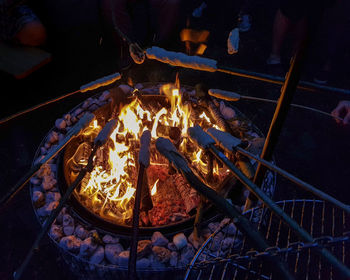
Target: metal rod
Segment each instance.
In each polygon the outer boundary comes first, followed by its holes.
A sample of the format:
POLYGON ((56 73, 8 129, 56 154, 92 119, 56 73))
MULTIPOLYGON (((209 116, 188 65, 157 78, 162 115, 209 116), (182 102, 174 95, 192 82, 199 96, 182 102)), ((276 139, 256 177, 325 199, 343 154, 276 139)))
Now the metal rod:
MULTIPOLYGON (((161 137, 157 139, 156 145, 159 152, 165 156, 186 179, 190 185, 202 195, 209 199, 212 203, 222 211, 229 217, 232 218, 235 225, 241 232, 245 233, 257 248, 264 250, 269 247, 267 242, 262 235, 258 232, 250 221, 237 210, 235 206, 230 203, 216 192, 216 191, 209 187, 200 180, 196 176, 189 167, 185 159, 177 151, 169 139, 166 139, 161 137)), ((278 258, 273 257, 268 259, 271 263, 272 268, 276 274, 283 279, 294 279, 283 262, 278 258)))
POLYGON ((350 206, 346 204, 343 203, 330 195, 327 194, 317 188, 286 171, 282 169, 268 161, 264 160, 257 156, 238 146, 234 149, 237 149, 242 154, 259 162, 265 166, 278 173, 284 177, 288 179, 304 189, 312 193, 318 197, 335 205, 349 214, 350 214, 350 206))
POLYGON ((38 171, 41 167, 59 153, 62 149, 90 123, 94 117, 94 115, 90 113, 86 113, 68 132, 64 139, 58 143, 58 145, 50 150, 48 154, 41 160, 38 163, 34 164, 28 172, 5 194, 5 196, 0 199, 0 208, 5 207, 24 187, 28 182, 38 171))
POLYGON ((128 279, 135 280, 137 279, 136 265, 137 257, 138 238, 139 224, 139 217, 141 197, 142 188, 143 182, 143 178, 145 170, 145 166, 142 164, 140 164, 137 183, 133 212, 132 229, 131 243, 130 252, 130 256, 128 264, 128 279))
POLYGON ((37 236, 37 237, 31 248, 27 254, 24 260, 18 269, 14 272, 14 279, 16 280, 20 279, 22 275, 29 263, 34 253, 38 248, 41 241, 44 236, 48 231, 58 215, 68 200, 70 196, 75 189, 81 181, 85 176, 87 172, 91 172, 93 168, 93 158, 97 150, 97 146, 95 146, 92 152, 89 157, 88 164, 82 169, 73 183, 69 187, 64 195, 61 199, 59 205, 52 211, 50 215, 45 221, 42 228, 37 236))
MULTIPOLYGON (((220 65, 217 71, 235 76, 256 80, 273 84, 282 85, 284 84, 285 80, 283 77, 271 75, 263 73, 254 72, 222 65, 220 65)), ((305 81, 300 81, 297 89, 306 91, 315 92, 318 90, 328 92, 333 92, 350 95, 350 90, 328 86, 320 85, 316 83, 305 81)))
MULTIPOLYGON (((309 242, 313 242, 313 237, 305 230, 293 219, 289 216, 268 196, 264 192, 264 191, 246 177, 225 155, 212 144, 210 144, 208 149, 222 162, 230 169, 238 180, 239 180, 256 196, 277 215, 283 219, 298 235, 303 241, 309 242)), ((350 269, 348 268, 327 250, 324 248, 316 248, 316 251, 329 263, 335 267, 345 276, 350 279, 350 269)))
POLYGON ((45 221, 42 228, 39 233, 30 250, 26 256, 24 260, 20 266, 14 274, 14 279, 16 280, 20 279, 22 275, 30 261, 34 253, 38 248, 41 241, 44 236, 48 231, 58 215, 64 206, 67 202, 70 196, 75 189, 88 172, 92 172, 94 165, 94 158, 98 149, 106 143, 117 124, 117 120, 111 120, 102 129, 94 140, 93 148, 91 153, 89 156, 87 164, 79 173, 77 177, 74 181, 69 187, 64 195, 60 200, 59 205, 52 211, 50 215, 45 221))
POLYGON ((140 139, 140 143, 139 158, 138 160, 139 164, 138 178, 135 197, 134 207, 133 211, 132 230, 132 237, 131 242, 130 255, 128 263, 128 279, 135 280, 137 279, 137 273, 136 269, 137 255, 139 224, 140 208, 142 193, 146 191, 145 188, 147 187, 147 194, 149 194, 149 189, 144 179, 146 175, 145 172, 150 163, 150 156, 149 147, 151 139, 151 133, 149 130, 145 130, 142 135, 140 139))
MULTIPOLYGON (((285 82, 282 88, 280 97, 272 120, 270 126, 263 149, 260 158, 267 160, 271 160, 274 149, 278 141, 279 136, 284 124, 291 103, 296 89, 299 81, 301 69, 303 65, 306 55, 306 50, 309 44, 309 36, 304 41, 302 45, 297 52, 292 61, 291 66, 287 74, 285 82)), ((253 182, 260 187, 263 181, 266 169, 262 164, 258 164, 256 171, 253 182)), ((249 196, 246 202, 245 209, 248 209, 255 205, 257 200, 253 195, 249 195, 249 196)))
MULTIPOLYGON (((308 110, 311 111, 331 117, 338 120, 342 121, 345 119, 335 116, 334 117, 331 113, 325 112, 321 110, 307 106, 292 103, 292 104, 289 105, 292 107, 308 110)), ((258 101, 266 102, 271 103, 277 104, 279 102, 276 100, 268 99, 256 97, 250 96, 241 96, 242 99, 258 101)))

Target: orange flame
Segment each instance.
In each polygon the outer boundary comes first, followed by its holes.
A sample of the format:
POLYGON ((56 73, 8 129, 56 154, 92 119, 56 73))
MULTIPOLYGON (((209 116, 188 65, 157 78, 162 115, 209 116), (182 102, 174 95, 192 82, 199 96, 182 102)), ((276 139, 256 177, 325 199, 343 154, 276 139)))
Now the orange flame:
MULTIPOLYGON (((197 166, 203 173, 208 173, 207 164, 201 160, 202 150, 196 147, 187 153, 187 146, 190 144, 187 137, 187 131, 188 127, 193 126, 195 122, 200 123, 207 127, 212 126, 209 117, 203 112, 196 122, 193 116, 190 105, 183 102, 179 81, 177 76, 176 84, 167 84, 161 87, 160 92, 164 94, 170 101, 171 105, 169 109, 161 108, 156 112, 151 112, 143 109, 139 99, 135 98, 131 103, 124 106, 121 110, 117 120, 118 124, 116 128, 110 136, 110 140, 106 146, 101 148, 100 154, 103 155, 107 152, 103 149, 108 149, 108 158, 95 166, 91 173, 83 181, 81 188, 77 191, 83 202, 90 210, 104 218, 115 223, 123 223, 132 217, 132 205, 134 201, 135 188, 137 176, 137 147, 139 147, 139 139, 143 131, 147 129, 151 131, 152 141, 163 135, 159 135, 157 129, 159 125, 177 127, 181 129, 182 137, 179 149, 181 153, 187 154, 193 165, 197 166), (108 164, 106 168, 106 161, 108 164)), ((95 136, 102 127, 95 122, 86 133, 94 134, 95 136)), ((158 179, 151 188, 151 196, 157 195, 158 179)), ((159 164, 156 157, 152 157, 151 164, 159 164)), ((221 173, 217 164, 214 167, 214 172, 218 174, 221 173)))

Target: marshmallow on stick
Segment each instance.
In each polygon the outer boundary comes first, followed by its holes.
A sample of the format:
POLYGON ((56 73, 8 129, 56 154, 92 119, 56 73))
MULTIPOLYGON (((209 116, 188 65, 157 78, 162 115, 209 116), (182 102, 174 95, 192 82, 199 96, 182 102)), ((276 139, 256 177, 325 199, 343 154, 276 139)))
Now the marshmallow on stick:
POLYGON ((241 97, 239 94, 231 91, 227 91, 219 89, 209 89, 208 91, 209 95, 223 100, 232 101, 239 101, 241 97))
POLYGON ((190 68, 192 69, 213 72, 217 71, 217 61, 212 59, 205 58, 197 56, 190 56, 183 53, 175 52, 168 51, 158 47, 153 47, 146 49, 146 55, 148 59, 152 59, 157 60, 161 62, 169 64, 173 66, 178 66, 186 68, 190 68))
POLYGON ((81 92, 84 92, 96 89, 100 87, 106 86, 113 83, 118 80, 122 78, 121 77, 120 73, 116 73, 109 75, 96 80, 89 83, 81 86, 80 89, 81 92))

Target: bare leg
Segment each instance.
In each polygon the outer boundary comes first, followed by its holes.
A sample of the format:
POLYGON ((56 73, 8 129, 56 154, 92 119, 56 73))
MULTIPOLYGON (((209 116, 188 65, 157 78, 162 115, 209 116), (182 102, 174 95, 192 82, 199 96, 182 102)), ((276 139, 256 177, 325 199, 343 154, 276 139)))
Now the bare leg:
POLYGON ((169 39, 175 29, 177 23, 179 18, 179 14, 180 0, 150 0, 152 17, 156 19, 154 23, 156 30, 156 41, 162 43, 169 39))
POLYGON ((282 45, 285 39, 286 35, 290 28, 292 23, 291 22, 286 16, 284 16, 280 10, 278 10, 275 17, 273 28, 273 35, 272 48, 270 56, 267 62, 269 64, 279 64, 280 60, 282 45))
POLYGON ((305 38, 307 33, 307 22, 306 18, 303 18, 298 21, 295 26, 295 38, 294 42, 293 51, 292 55, 294 55, 296 53, 300 46, 302 42, 305 38))
POLYGON ((14 40, 23 45, 30 46, 38 46, 43 45, 46 41, 47 36, 46 34, 46 30, 42 23, 39 21, 33 21, 25 24, 21 30, 15 35, 14 40))
MULTIPOLYGON (((116 33, 114 29, 113 27, 115 23, 118 28, 125 34, 130 37, 132 36, 132 23, 130 15, 128 11, 127 6, 128 0, 103 0, 101 1, 102 7, 102 12, 105 20, 109 27, 114 30, 114 33, 116 33)), ((115 37, 119 35, 115 34, 115 37)))

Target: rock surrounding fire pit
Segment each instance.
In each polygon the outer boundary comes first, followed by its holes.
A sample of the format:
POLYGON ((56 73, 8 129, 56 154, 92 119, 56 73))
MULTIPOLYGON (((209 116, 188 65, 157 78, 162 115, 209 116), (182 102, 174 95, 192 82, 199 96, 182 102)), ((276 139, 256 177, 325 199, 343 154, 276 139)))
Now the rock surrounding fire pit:
MULTIPOLYGON (((126 273, 128 263, 130 240, 124 235, 114 234, 90 224, 80 217, 71 206, 67 205, 61 212, 52 226, 49 235, 55 244, 60 247, 65 260, 70 265, 72 272, 77 273, 85 279, 112 278, 116 271, 126 273)), ((210 222, 203 221, 199 239, 194 238, 193 232, 189 231, 168 233, 164 234, 157 230, 153 231, 152 235, 139 241, 137 267, 138 272, 146 278, 155 279, 156 274, 158 279, 165 276, 174 279, 182 279, 186 267, 194 256, 196 251, 206 238, 218 228, 220 224, 228 222, 226 236, 216 235, 215 245, 211 248, 214 252, 216 247, 231 247, 232 236, 237 233, 235 225, 222 217, 217 220, 210 222)), ((174 198, 169 202, 165 199, 154 199, 149 221, 147 222, 150 227, 168 223, 188 217, 190 211, 196 208, 198 202, 191 204, 191 195, 196 200, 198 195, 194 194, 180 174, 175 174, 168 177, 168 167, 154 165, 146 172, 153 186, 157 179, 161 180, 164 173, 163 184, 167 185, 172 184, 177 187, 178 203, 174 198), (167 217, 168 221, 163 221, 164 217, 167 217), (166 210, 170 213, 160 213, 166 210), (185 200, 182 196, 188 196, 185 200), (186 189, 181 191, 181 187, 186 189)), ((59 167, 59 160, 57 156, 48 163, 44 165, 31 181, 31 196, 33 207, 40 223, 44 222, 46 217, 56 208, 61 197, 60 189, 57 176, 59 167)), ((105 91, 88 99, 61 118, 56 120, 55 125, 42 142, 37 151, 35 161, 40 159, 63 138, 66 132, 87 112, 93 112, 111 102, 110 91, 105 91)), ((240 112, 223 103, 217 102, 218 109, 227 116, 231 125, 238 134, 250 143, 249 149, 258 154, 262 146, 262 134, 242 116, 240 112)), ((264 190, 272 197, 275 185, 275 173, 268 172, 265 179, 264 190)), ((153 86, 144 88, 142 84, 137 86, 145 94, 159 94, 159 89, 162 85, 153 86)), ((194 99, 194 92, 187 89, 181 89, 182 93, 190 99, 194 99)), ((244 202, 247 192, 238 193, 239 197, 234 203, 238 201, 244 202)), ((128 86, 122 85, 118 87, 124 91, 131 90, 128 86)), ((241 208, 242 204, 236 206, 241 208)))

